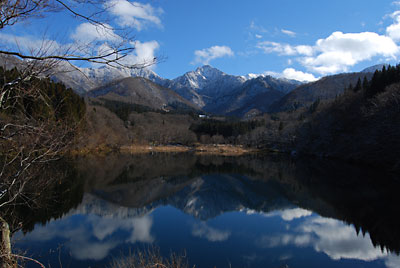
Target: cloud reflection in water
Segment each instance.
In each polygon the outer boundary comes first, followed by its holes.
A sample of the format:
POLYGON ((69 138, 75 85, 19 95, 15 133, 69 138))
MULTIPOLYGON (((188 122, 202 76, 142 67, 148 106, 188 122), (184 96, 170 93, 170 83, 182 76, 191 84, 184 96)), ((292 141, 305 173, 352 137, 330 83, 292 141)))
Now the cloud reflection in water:
POLYGON ((192 234, 194 236, 204 238, 211 242, 219 242, 227 240, 231 234, 229 231, 224 231, 216 229, 212 227, 209 227, 206 223, 202 222, 203 223, 197 223, 193 225, 192 234))
POLYGON ((269 213, 267 217, 278 216, 287 221, 304 216, 308 216, 300 225, 287 228, 293 231, 275 235, 265 235, 261 237, 256 241, 256 245, 263 248, 272 248, 292 245, 298 247, 312 246, 318 252, 322 252, 326 254, 333 260, 348 259, 354 259, 364 261, 374 261, 380 259, 384 260, 388 268, 400 267, 400 257, 389 253, 385 250, 382 251, 379 247, 374 247, 368 233, 364 236, 360 234, 358 236, 354 227, 346 224, 338 220, 328 218, 324 218, 320 216, 309 216, 312 214, 303 213, 299 210, 292 209, 269 213))
POLYGON ((25 240, 30 241, 48 241, 57 238, 62 238, 67 240, 65 246, 70 250, 71 254, 75 259, 82 260, 102 260, 109 254, 111 250, 124 243, 133 243, 137 242, 150 243, 154 241, 151 231, 153 220, 151 216, 145 215, 141 217, 129 218, 107 218, 91 214, 82 217, 79 215, 73 215, 61 221, 52 221, 46 226, 36 226, 33 232, 26 235, 25 240), (117 233, 122 231, 129 234, 122 236, 117 233))

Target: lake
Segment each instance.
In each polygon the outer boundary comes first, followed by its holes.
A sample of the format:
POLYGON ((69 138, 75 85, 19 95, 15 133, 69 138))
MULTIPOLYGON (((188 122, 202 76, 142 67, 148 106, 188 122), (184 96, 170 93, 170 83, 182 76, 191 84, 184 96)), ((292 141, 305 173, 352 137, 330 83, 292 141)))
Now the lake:
MULTIPOLYGON (((186 154, 154 154, 91 156, 70 160, 62 165, 70 175, 65 183, 60 183, 60 195, 31 215, 26 211, 19 213, 26 215, 24 228, 13 235, 14 249, 38 260, 49 267, 105 267, 112 261, 137 250, 158 249, 162 255, 167 256, 172 252, 185 255, 190 265, 198 267, 269 267, 273 268, 304 267, 400 267, 400 245, 399 194, 400 184, 398 179, 380 171, 339 162, 317 159, 293 159, 280 155, 255 155, 236 157, 186 154)), ((32 263, 28 263, 28 267, 37 267, 32 263)))

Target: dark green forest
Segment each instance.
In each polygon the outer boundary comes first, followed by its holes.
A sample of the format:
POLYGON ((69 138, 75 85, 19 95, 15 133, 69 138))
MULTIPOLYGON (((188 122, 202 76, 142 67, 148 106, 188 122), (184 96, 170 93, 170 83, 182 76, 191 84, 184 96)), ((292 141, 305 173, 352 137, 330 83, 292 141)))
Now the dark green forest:
POLYGON ((400 158, 398 152, 400 152, 400 103, 400 64, 395 67, 390 66, 375 72, 371 80, 359 80, 355 86, 350 86, 346 89, 344 94, 329 102, 321 102, 312 114, 295 130, 296 136, 296 149, 303 153, 327 157, 345 159, 350 161, 366 163, 385 168, 396 170, 400 170, 400 158))
POLYGON ((61 83, 56 83, 47 78, 42 78, 32 77, 20 81, 23 76, 16 68, 9 70, 5 70, 0 66, 0 85, 3 93, 9 95, 1 99, 7 100, 1 106, 7 108, 0 111, 8 116, 29 118, 39 120, 46 120, 50 119, 55 121, 72 124, 77 123, 84 117, 86 108, 84 99, 78 95, 71 89, 66 87, 61 83), (19 85, 8 92, 7 87, 15 85, 19 85))
POLYGON ((229 120, 223 121, 211 119, 205 119, 190 125, 190 130, 194 131, 199 138, 201 134, 202 135, 207 135, 212 136, 217 135, 221 135, 225 138, 232 137, 238 137, 239 135, 243 135, 258 127, 265 125, 265 121, 263 120, 239 121, 241 120, 229 120))

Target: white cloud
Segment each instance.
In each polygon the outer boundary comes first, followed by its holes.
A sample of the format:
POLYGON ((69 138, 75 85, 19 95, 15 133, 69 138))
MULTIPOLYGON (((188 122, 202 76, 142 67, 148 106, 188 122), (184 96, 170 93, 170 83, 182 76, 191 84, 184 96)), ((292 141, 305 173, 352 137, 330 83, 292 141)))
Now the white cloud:
MULTIPOLYGON (((279 78, 283 78, 300 81, 303 82, 312 82, 317 80, 320 78, 316 78, 313 74, 300 71, 296 70, 293 68, 287 68, 281 73, 271 71, 267 71, 262 74, 263 75, 268 75, 279 78)), ((254 78, 260 75, 251 74, 250 78, 254 78)))
POLYGON ((257 39, 261 39, 263 36, 259 34, 255 34, 255 36, 257 39))
POLYGON ((386 30, 387 35, 395 41, 400 41, 400 11, 397 11, 393 13, 389 16, 394 20, 394 23, 387 27, 386 30))
POLYGON ((250 31, 262 33, 267 33, 268 31, 267 29, 262 26, 258 25, 254 20, 250 22, 250 24, 248 28, 250 31))
POLYGON ((296 35, 296 33, 292 31, 284 29, 281 29, 281 31, 282 33, 287 35, 291 37, 295 37, 296 35))
MULTIPOLYGON (((145 42, 135 41, 133 44, 135 48, 135 49, 132 55, 130 55, 124 59, 128 64, 135 64, 135 63, 139 64, 148 65, 152 63, 154 63, 154 61, 156 57, 156 52, 159 48, 159 44, 158 42, 153 40, 154 41, 145 42)), ((152 68, 156 65, 152 65, 148 68, 152 68)))
POLYGON ((29 36, 16 36, 18 35, 0 33, 0 44, 6 45, 8 49, 13 50, 19 52, 28 53, 34 55, 42 56, 60 53, 63 49, 67 49, 67 45, 63 46, 54 40, 48 39, 44 37, 40 39, 40 38, 29 36))
MULTIPOLYGON (((157 41, 142 42, 138 41, 133 41, 135 42, 131 42, 131 46, 135 48, 132 53, 119 60, 119 63, 129 66, 129 65, 133 65, 142 66, 151 69, 156 66, 156 52, 159 48, 159 45, 157 41)), ((115 50, 106 43, 104 43, 98 47, 97 51, 97 55, 106 55, 113 52, 115 50)), ((114 54, 108 57, 105 57, 105 59, 111 60, 116 57, 114 54)), ((91 64, 95 67, 102 65, 98 63, 91 64)))
POLYGON ((386 264, 387 268, 396 268, 400 267, 400 256, 393 255, 389 255, 386 259, 385 262, 385 266, 386 264))
POLYGON ((349 33, 345 34, 341 32, 333 32, 328 38, 318 40, 314 48, 317 54, 316 56, 311 56, 300 59, 300 62, 308 69, 321 74, 328 74, 343 71, 347 71, 349 66, 350 67, 362 61, 369 60, 374 57, 378 56, 395 59, 397 54, 399 53, 399 48, 391 38, 371 32, 353 33, 349 33))
MULTIPOLYGON (((335 32, 326 38, 317 40, 314 46, 304 45, 300 45, 294 46, 289 44, 267 41, 259 42, 256 47, 267 53, 274 53, 285 56, 293 56, 296 60, 310 71, 324 75, 340 72, 345 72, 351 67, 362 61, 370 60, 374 57, 381 57, 385 59, 396 59, 400 51, 399 46, 394 42, 400 39, 400 11, 392 13, 391 17, 395 19, 395 23, 391 25, 387 28, 387 35, 382 35, 372 32, 350 33, 335 32)), ((306 77, 305 80, 316 80, 309 75, 304 75, 290 68, 285 70, 287 76, 293 76, 306 77)))
POLYGON ((314 75, 310 73, 306 73, 301 71, 296 70, 292 68, 287 68, 283 71, 282 75, 284 78, 291 79, 303 82, 310 82, 318 80, 314 75))
POLYGON ((151 233, 151 228, 153 224, 153 220, 148 214, 141 217, 126 218, 110 218, 89 214, 77 225, 73 215, 64 219, 50 222, 47 226, 38 226, 30 233, 26 235, 25 239, 29 241, 48 241, 59 237, 63 238, 67 241, 65 245, 69 250, 72 256, 79 260, 101 260, 105 258, 111 250, 122 244, 139 242, 146 243, 151 243, 155 240, 151 233), (122 230, 130 234, 124 238, 119 237, 117 233, 122 230))
POLYGON ((114 32, 111 26, 106 24, 104 26, 100 25, 96 25, 86 22, 87 23, 83 23, 78 26, 73 34, 71 34, 71 38, 77 42, 88 43, 95 41, 118 41, 122 39, 116 34, 114 32))
POLYGON ((125 0, 112 0, 104 4, 110 13, 117 17, 116 21, 120 26, 125 27, 131 27, 135 28, 139 31, 143 29, 145 25, 149 24, 153 24, 161 27, 162 25, 159 16, 164 11, 160 8, 154 8, 149 4, 144 4, 137 2, 132 2, 125 0))
POLYGON ((364 236, 358 235, 354 228, 340 221, 332 219, 320 217, 310 218, 303 222, 294 233, 286 233, 270 236, 266 235, 257 240, 256 243, 259 247, 268 248, 282 247, 290 245, 294 245, 298 247, 312 246, 318 252, 322 252, 328 255, 332 260, 349 259, 353 259, 365 261, 373 261, 379 259, 384 260, 388 268, 397 267, 400 262, 400 257, 382 250, 378 247, 374 247, 368 233, 364 236))
POLYGON ((368 233, 365 237, 356 234, 354 227, 345 224, 337 220, 319 217, 317 218, 305 223, 301 226, 300 230, 311 235, 311 234, 315 237, 312 243, 316 251, 322 251, 335 260, 344 259, 355 259, 367 261, 370 261, 386 257, 388 252, 382 252, 380 248, 375 248, 372 244, 368 233))
POLYGON ((311 211, 300 208, 296 208, 292 209, 287 209, 283 211, 282 212, 282 219, 286 221, 291 221, 294 219, 310 216, 312 213, 311 211))
POLYGON ((206 238, 208 241, 213 242, 219 242, 224 241, 228 239, 231 233, 228 231, 222 231, 208 226, 204 223, 200 223, 202 224, 196 224, 193 226, 192 233, 193 236, 206 238))
POLYGON ((195 58, 192 64, 202 63, 205 64, 209 64, 210 61, 219 58, 223 57, 232 56, 234 55, 234 53, 230 47, 226 46, 212 46, 212 47, 201 50, 197 50, 194 52, 195 56, 195 58))
MULTIPOLYGON (((308 210, 300 208, 292 208, 290 209, 278 210, 271 212, 264 214, 266 213, 260 213, 265 217, 273 217, 277 216, 281 217, 284 221, 292 221, 292 220, 312 215, 312 212, 308 210)), ((265 75, 277 76, 281 77, 281 74, 273 72, 266 72, 265 75)), ((248 210, 246 214, 254 214, 258 212, 252 210, 248 210)))
POLYGON ((275 42, 268 41, 264 41, 257 44, 257 48, 261 49, 266 53, 271 53, 275 52, 281 55, 291 56, 298 55, 302 55, 309 56, 313 55, 314 51, 313 47, 304 45, 294 46, 288 44, 284 44, 275 42))

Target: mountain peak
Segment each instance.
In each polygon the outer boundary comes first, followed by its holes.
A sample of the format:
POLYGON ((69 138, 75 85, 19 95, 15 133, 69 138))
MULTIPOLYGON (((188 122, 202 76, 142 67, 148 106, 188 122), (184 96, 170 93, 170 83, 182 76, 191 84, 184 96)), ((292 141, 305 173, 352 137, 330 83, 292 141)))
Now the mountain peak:
POLYGON ((195 73, 203 76, 206 78, 211 78, 217 76, 225 75, 225 73, 224 73, 218 69, 213 67, 209 65, 203 65, 205 66, 198 67, 195 71, 195 73))

